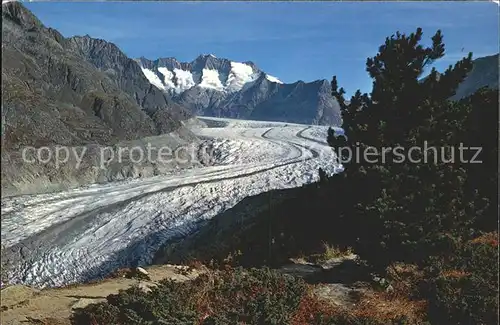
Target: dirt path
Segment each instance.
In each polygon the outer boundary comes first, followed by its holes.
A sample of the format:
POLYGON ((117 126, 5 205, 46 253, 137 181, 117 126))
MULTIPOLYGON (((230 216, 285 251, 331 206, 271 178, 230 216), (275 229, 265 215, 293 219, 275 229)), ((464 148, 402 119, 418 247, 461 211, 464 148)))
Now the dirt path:
POLYGON ((153 285, 158 281, 167 278, 179 281, 185 281, 196 277, 199 273, 195 271, 188 275, 182 275, 180 271, 180 267, 171 265, 160 265, 147 268, 151 281, 123 278, 113 278, 104 280, 98 283, 65 287, 64 288, 37 290, 26 286, 19 285, 9 286, 1 290, 1 311, 0 313, 1 325, 35 324, 52 325, 70 325, 69 319, 73 309, 84 307, 89 304, 104 301, 108 295, 116 293, 120 290, 129 288, 134 285, 138 285, 144 288, 153 285))

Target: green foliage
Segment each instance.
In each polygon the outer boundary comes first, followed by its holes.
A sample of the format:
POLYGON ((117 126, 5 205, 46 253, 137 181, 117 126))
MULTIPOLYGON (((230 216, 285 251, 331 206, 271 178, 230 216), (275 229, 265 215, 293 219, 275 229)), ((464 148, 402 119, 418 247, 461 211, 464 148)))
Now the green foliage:
POLYGON ((445 259, 434 260, 429 269, 427 288, 429 298, 429 317, 433 323, 438 324, 448 323, 457 324, 498 324, 498 263, 498 243, 467 243, 457 251, 455 255, 445 259))
MULTIPOLYGON (((267 268, 259 269, 227 268, 223 271, 209 271, 192 281, 178 282, 167 280, 161 281, 158 286, 147 293, 136 287, 108 296, 106 302, 90 305, 82 309, 76 309, 70 322, 75 325, 113 325, 117 324, 138 325, 150 324, 191 325, 231 325, 235 324, 264 325, 356 325, 421 324, 412 314, 407 305, 402 305, 399 309, 379 312, 363 301, 364 307, 359 311, 349 308, 342 308, 318 298, 302 280, 267 268)), ((389 302, 384 300, 380 302, 384 305, 389 302)))
MULTIPOLYGON (((336 137, 331 129, 328 135, 328 143, 335 148, 348 145, 355 154, 351 162, 344 164, 342 201, 338 208, 347 232, 356 237, 355 251, 382 268, 395 261, 413 263, 429 270, 426 276, 428 280, 421 293, 422 297, 430 298, 429 314, 435 324, 495 324, 498 308, 497 267, 492 267, 498 260, 498 241, 493 245, 473 245, 468 242, 481 231, 497 230, 498 187, 498 90, 481 89, 473 95, 458 102, 449 100, 472 67, 471 54, 450 67, 440 76, 434 68, 426 78, 420 78, 430 64, 444 55, 443 38, 439 30, 432 38, 432 45, 428 47, 421 46, 422 32, 420 28, 409 36, 398 33, 386 39, 376 56, 367 60, 367 71, 373 80, 373 88, 371 94, 362 94, 358 90, 348 103, 344 99, 344 90, 338 87, 336 76, 332 81, 332 92, 341 105, 345 137, 336 137), (437 153, 418 163, 398 160, 392 150, 382 159, 382 148, 402 147, 406 151, 412 147, 425 148, 425 144, 437 148, 437 153), (373 163, 356 154, 374 146, 378 151, 377 162, 373 163), (481 147, 480 154, 475 158, 476 150, 465 150, 463 157, 451 156, 450 149, 461 147, 481 147), (472 158, 483 161, 479 164, 469 163, 472 158)), ((425 152, 418 152, 411 157, 425 159, 425 152)))
POLYGON ((355 156, 345 167, 346 186, 342 214, 349 215, 351 232, 358 231, 359 239, 355 250, 372 258, 372 262, 384 267, 394 260, 405 261, 410 263, 421 261, 428 255, 440 254, 450 246, 448 234, 458 238, 471 235, 470 230, 480 209, 477 205, 480 199, 475 191, 466 191, 470 178, 467 174, 468 168, 457 160, 449 162, 442 159, 440 150, 451 150, 452 146, 458 147, 466 125, 471 124, 469 114, 473 107, 464 103, 454 103, 449 100, 472 67, 472 54, 451 66, 440 76, 433 67, 429 76, 422 80, 421 76, 430 65, 444 55, 443 37, 439 30, 432 38, 432 44, 429 48, 421 45, 423 31, 419 28, 416 32, 408 35, 398 33, 386 39, 376 56, 367 60, 367 70, 373 80, 373 89, 369 95, 357 91, 347 105, 343 96, 345 91, 338 87, 336 77, 332 81, 332 92, 341 105, 343 125, 347 138, 336 139, 330 134, 328 141, 334 147, 344 144, 362 153, 372 146, 378 150, 377 162, 373 163, 361 156, 355 156), (394 151, 382 153, 382 148, 394 148, 399 146, 406 150, 413 148, 437 147, 437 154, 425 156, 423 150, 411 152, 413 160, 421 159, 421 163, 398 159, 394 151))
MULTIPOLYGON (((494 231, 498 229, 498 220, 497 216, 498 210, 498 144, 499 94, 498 90, 488 89, 483 88, 477 91, 476 93, 457 104, 463 112, 468 112, 460 137, 465 146, 479 148, 480 150, 475 160, 482 163, 466 164, 464 166, 467 171, 466 193, 474 202, 476 209, 476 221, 473 228, 485 231, 494 231)), ((477 150, 471 150, 466 153, 466 160, 474 158, 477 150)))
POLYGON ((107 298, 107 302, 88 306, 75 312, 71 324, 175 324, 236 324, 241 321, 250 324, 290 324, 290 320, 306 292, 306 286, 301 280, 267 269, 236 269, 210 274, 201 275, 197 280, 182 283, 170 281, 163 281, 149 293, 145 293, 138 288, 132 288, 115 295, 111 295, 107 298))

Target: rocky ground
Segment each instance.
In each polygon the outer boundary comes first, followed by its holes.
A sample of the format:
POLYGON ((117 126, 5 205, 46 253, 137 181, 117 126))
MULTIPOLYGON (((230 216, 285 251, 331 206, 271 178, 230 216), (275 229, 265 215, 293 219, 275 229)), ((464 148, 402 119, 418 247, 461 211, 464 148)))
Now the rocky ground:
POLYGON ((82 308, 90 304, 105 301, 107 296, 136 285, 146 291, 159 281, 166 278, 176 281, 184 281, 195 278, 202 271, 198 270, 186 271, 186 267, 170 265, 150 266, 146 270, 139 268, 134 277, 129 277, 128 274, 133 273, 126 270, 116 272, 115 276, 100 282, 66 287, 57 289, 36 290, 30 287, 21 285, 7 286, 1 290, 1 314, 2 325, 33 324, 56 325, 63 325, 70 324, 70 316, 75 308, 82 308))
POLYGON ((52 158, 49 158, 47 151, 42 152, 42 159, 38 159, 38 148, 29 149, 23 158, 23 150, 2 150, 2 169, 1 174, 2 198, 16 195, 37 194, 68 190, 82 186, 96 183, 100 184, 115 181, 168 174, 178 169, 195 168, 201 166, 199 156, 205 154, 200 152, 198 156, 191 157, 190 150, 199 151, 202 142, 189 130, 196 121, 186 121, 186 125, 177 130, 167 134, 126 141, 120 141, 112 145, 104 145, 94 144, 82 146, 59 147, 68 150, 69 155, 65 152, 61 151, 57 154, 58 146, 49 146, 52 158), (147 158, 148 146, 155 148, 168 148, 174 153, 178 150, 180 159, 173 159, 163 162, 157 158, 158 149, 151 149, 151 159, 147 158), (137 154, 141 151, 145 158, 141 159, 137 154), (120 148, 124 148, 123 154, 119 154, 120 148), (59 159, 55 157, 59 155, 59 159))

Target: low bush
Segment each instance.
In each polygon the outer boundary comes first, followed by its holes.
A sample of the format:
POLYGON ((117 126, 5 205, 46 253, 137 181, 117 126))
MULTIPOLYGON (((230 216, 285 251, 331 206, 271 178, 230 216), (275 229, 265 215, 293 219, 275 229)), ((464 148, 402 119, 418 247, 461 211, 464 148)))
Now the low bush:
POLYGON ((454 256, 434 260, 428 270, 428 280, 426 288, 429 292, 423 292, 429 296, 429 319, 436 324, 479 324, 498 324, 498 318, 498 233, 488 233, 462 245, 454 256))
POLYGON ((76 311, 72 319, 72 324, 176 324, 237 324, 241 322, 247 324, 290 324, 296 310, 306 292, 306 287, 305 283, 292 277, 267 269, 254 269, 246 270, 238 268, 211 272, 201 275, 193 281, 185 282, 162 281, 159 286, 147 294, 138 288, 132 288, 115 295, 110 295, 105 303, 91 305, 76 311))
POLYGON ((257 269, 229 268, 225 270, 212 270, 201 275, 195 280, 183 282, 176 282, 169 280, 162 281, 148 293, 136 287, 108 296, 106 302, 90 305, 84 308, 75 310, 71 320, 73 325, 137 325, 142 324, 199 325, 232 325, 236 324, 259 325, 350 325, 421 324, 421 303, 377 293, 362 295, 355 309, 335 305, 326 299, 318 298, 314 293, 313 286, 308 285, 300 279, 267 268, 257 269))

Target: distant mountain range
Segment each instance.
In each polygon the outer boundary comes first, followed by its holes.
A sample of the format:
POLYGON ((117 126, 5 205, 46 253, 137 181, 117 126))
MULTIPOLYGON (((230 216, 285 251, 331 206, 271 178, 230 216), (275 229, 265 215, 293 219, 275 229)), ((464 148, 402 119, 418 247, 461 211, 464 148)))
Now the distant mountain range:
MULTIPOLYGON (((310 124, 341 125, 340 107, 337 102, 331 95, 330 83, 325 79, 307 83, 300 81, 290 84, 285 84, 277 78, 262 71, 252 61, 236 62, 209 54, 201 55, 191 62, 180 62, 173 58, 161 58, 153 61, 142 57, 137 60, 149 81, 172 97, 174 101, 187 108, 195 115, 292 122, 310 124)), ((498 88, 499 54, 474 60, 473 69, 452 99, 456 100, 470 95, 481 87, 498 88)))
POLYGON ((145 58, 136 59, 142 68, 144 74, 150 82, 170 95, 179 104, 190 109, 192 114, 234 118, 292 122, 296 123, 313 124, 340 125, 340 108, 337 102, 331 95, 330 83, 326 80, 319 80, 307 83, 302 81, 289 84, 284 83, 277 78, 262 71, 252 62, 236 62, 209 54, 201 55, 191 62, 180 62, 173 58, 162 58, 152 61, 145 58))
MULTIPOLYGON (((285 83, 261 70, 252 62, 237 62, 211 55, 201 55, 191 62, 180 62, 173 58, 163 58, 152 61, 145 58, 130 59, 113 43, 87 36, 65 38, 56 30, 46 27, 18 1, 2 3, 2 143, 5 149, 15 149, 27 145, 40 146, 50 144, 82 145, 90 143, 106 144, 170 132, 181 127, 182 123, 194 115, 202 115, 311 124, 341 125, 340 107, 331 94, 330 83, 326 80, 307 82, 285 83)), ((480 87, 498 88, 499 55, 475 59, 474 67, 453 98, 458 99, 471 94, 480 87)))

